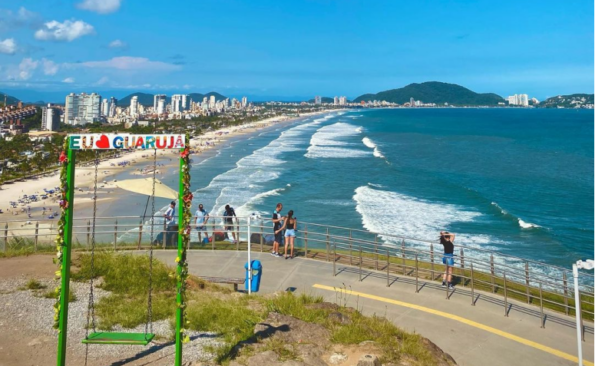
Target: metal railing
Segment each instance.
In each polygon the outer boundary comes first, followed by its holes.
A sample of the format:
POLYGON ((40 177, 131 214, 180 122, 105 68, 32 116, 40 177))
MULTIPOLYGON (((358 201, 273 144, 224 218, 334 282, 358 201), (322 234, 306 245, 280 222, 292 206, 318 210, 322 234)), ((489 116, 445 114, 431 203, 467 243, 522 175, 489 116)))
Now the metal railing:
MULTIPOLYGON (((442 248, 437 241, 430 241, 307 222, 299 222, 295 246, 298 252, 306 257, 333 263, 333 275, 337 275, 336 264, 346 265, 341 271, 346 272, 356 270, 360 276, 385 276, 389 287, 398 275, 408 276, 415 285, 416 292, 425 287, 434 287, 444 271, 442 248)), ((509 299, 519 300, 539 307, 540 326, 545 327, 544 307, 569 315, 574 315, 574 288, 571 269, 564 268, 484 249, 457 244, 455 250, 455 264, 453 273, 457 286, 457 293, 471 296, 471 305, 476 305, 479 291, 483 291, 482 297, 492 294, 491 298, 501 301, 506 317, 513 307, 509 299)), ((148 217, 120 216, 116 217, 97 217, 95 224, 95 241, 99 246, 116 250, 149 248, 153 229, 153 243, 165 249, 177 246, 177 226, 166 225, 163 216, 148 217)), ((54 246, 54 241, 57 234, 57 220, 40 220, 24 219, 0 223, 0 246, 4 251, 26 247, 34 251, 54 246)), ((212 241, 198 242, 198 231, 192 218, 191 248, 245 250, 248 230, 246 217, 236 217, 231 224, 219 216, 211 216, 201 232, 201 240, 205 232, 212 241), (233 235, 239 240, 232 242, 233 235)), ((266 219, 252 220, 250 226, 252 250, 263 252, 266 246, 272 244, 272 223, 266 219)), ((582 305, 581 318, 594 319, 593 274, 582 273, 579 291, 582 305)), ((73 239, 76 247, 84 250, 90 248, 92 237, 92 226, 91 217, 74 218, 73 239)), ((445 288, 445 298, 449 299, 453 291, 445 288)), ((593 332, 593 328, 583 326, 583 332, 593 332)))

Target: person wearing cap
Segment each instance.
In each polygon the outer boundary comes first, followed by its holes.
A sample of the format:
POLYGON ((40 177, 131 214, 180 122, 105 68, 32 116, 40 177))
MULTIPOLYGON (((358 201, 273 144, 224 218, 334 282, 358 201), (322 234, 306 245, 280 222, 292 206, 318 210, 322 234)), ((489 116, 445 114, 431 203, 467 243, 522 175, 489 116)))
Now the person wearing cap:
POLYGON ((203 204, 199 204, 198 209, 196 212, 195 217, 195 222, 196 228, 198 232, 199 243, 203 243, 202 242, 201 232, 204 232, 206 238, 208 241, 208 234, 206 226, 207 223, 209 218, 209 214, 206 211, 203 206, 203 204))
POLYGON ((175 221, 175 211, 176 201, 171 201, 170 205, 166 211, 164 215, 166 227, 166 245, 171 243, 171 238, 176 235, 174 235, 174 231, 176 231, 174 227, 176 222, 175 221))

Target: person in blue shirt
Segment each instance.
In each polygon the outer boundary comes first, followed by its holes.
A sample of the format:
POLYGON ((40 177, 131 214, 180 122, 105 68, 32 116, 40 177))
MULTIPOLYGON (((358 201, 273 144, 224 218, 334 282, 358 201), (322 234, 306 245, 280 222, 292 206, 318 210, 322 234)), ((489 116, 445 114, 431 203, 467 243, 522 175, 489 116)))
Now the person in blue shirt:
POLYGON ((202 243, 202 238, 201 234, 203 231, 207 240, 209 239, 207 230, 206 225, 208 221, 209 217, 208 213, 206 211, 203 206, 203 204, 199 204, 198 209, 195 214, 195 221, 196 229, 198 230, 198 234, 199 242, 202 243))

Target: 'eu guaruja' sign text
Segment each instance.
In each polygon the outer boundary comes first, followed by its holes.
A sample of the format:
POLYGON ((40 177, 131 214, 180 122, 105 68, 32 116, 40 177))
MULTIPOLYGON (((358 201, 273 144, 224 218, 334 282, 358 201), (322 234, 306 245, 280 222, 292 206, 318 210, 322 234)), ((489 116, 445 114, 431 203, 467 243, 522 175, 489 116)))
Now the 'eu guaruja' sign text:
POLYGON ((76 150, 95 149, 178 149, 185 148, 185 136, 180 134, 146 135, 120 134, 72 134, 68 136, 70 149, 76 150))

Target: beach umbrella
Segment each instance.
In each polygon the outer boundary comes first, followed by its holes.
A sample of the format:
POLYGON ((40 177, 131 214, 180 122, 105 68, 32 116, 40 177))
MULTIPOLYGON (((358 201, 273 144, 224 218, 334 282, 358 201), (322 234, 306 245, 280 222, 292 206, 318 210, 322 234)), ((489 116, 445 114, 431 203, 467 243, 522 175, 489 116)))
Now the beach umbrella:
MULTIPOLYGON (((138 179, 134 179, 122 180, 114 183, 116 187, 132 192, 150 196, 152 195, 153 183, 153 178, 140 178, 138 179)), ((159 197, 163 198, 174 199, 174 200, 178 198, 178 192, 172 189, 157 179, 155 179, 155 197, 159 197)))

